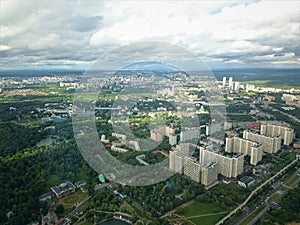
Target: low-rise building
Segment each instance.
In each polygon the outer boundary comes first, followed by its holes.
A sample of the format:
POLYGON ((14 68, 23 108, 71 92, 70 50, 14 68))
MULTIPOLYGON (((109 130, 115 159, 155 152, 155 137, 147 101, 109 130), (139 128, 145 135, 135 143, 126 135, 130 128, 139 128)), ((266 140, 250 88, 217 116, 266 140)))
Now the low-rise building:
POLYGON ((255 183, 255 179, 254 179, 251 177, 246 176, 244 177, 239 180, 238 181, 238 185, 242 187, 247 188, 253 186, 255 183))
POLYGON ((267 171, 265 167, 263 166, 258 166, 254 168, 253 169, 253 175, 258 176, 264 176, 262 175, 266 174, 267 171))
POLYGON ((77 187, 75 188, 81 188, 86 186, 86 181, 82 180, 78 181, 73 184, 77 187))
POLYGON ((120 147, 117 147, 113 145, 111 147, 111 151, 117 152, 120 153, 124 153, 128 152, 128 150, 120 147))
POLYGON ((75 185, 68 181, 63 183, 58 186, 51 187, 52 192, 54 193, 57 198, 60 198, 75 192, 76 187, 75 186, 75 185))
POLYGON ((40 201, 47 201, 45 200, 50 199, 55 196, 54 193, 50 192, 48 193, 42 194, 39 198, 40 201))
POLYGON ((126 135, 116 133, 112 133, 112 137, 115 137, 121 140, 125 141, 127 137, 126 136, 126 135))

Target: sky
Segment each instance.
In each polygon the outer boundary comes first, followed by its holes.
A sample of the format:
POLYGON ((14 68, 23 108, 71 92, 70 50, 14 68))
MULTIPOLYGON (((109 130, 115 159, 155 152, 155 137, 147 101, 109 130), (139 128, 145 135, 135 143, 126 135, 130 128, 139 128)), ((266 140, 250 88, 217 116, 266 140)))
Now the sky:
POLYGON ((87 69, 97 58, 110 51, 122 46, 138 42, 159 41, 174 44, 190 51, 211 68, 261 67, 282 68, 293 67, 300 68, 300 1, 273 1, 269 0, 263 1, 152 1, 73 1, 69 0, 61 1, 56 0, 52 1, 18 1, 0 0, 0 69, 43 69, 47 68, 68 69, 87 69))

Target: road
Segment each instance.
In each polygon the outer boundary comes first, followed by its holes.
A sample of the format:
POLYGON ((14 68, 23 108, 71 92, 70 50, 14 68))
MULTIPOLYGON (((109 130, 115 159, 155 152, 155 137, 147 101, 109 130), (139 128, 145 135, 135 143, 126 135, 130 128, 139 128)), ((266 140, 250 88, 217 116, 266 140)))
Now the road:
POLYGON ((98 189, 91 195, 85 200, 78 205, 74 210, 65 216, 65 218, 69 218, 69 219, 82 211, 85 205, 96 195, 104 189, 108 187, 108 186, 112 184, 106 183, 106 184, 102 184, 100 188, 98 189))
POLYGON ((287 113, 277 109, 273 107, 269 104, 268 103, 269 108, 271 108, 275 111, 277 111, 293 120, 299 123, 300 123, 300 119, 299 119, 296 117, 287 113))
MULTIPOLYGON (((265 204, 268 206, 262 211, 254 218, 249 222, 249 225, 255 224, 267 211, 274 203, 273 202, 279 203, 282 197, 287 193, 288 193, 288 190, 295 187, 299 182, 300 180, 300 176, 293 184, 284 190, 283 191, 279 190, 277 191, 271 196, 267 199, 270 199, 273 195, 278 194, 280 195, 272 202, 265 201, 265 204)), ((285 183, 285 184, 289 182, 293 177, 298 176, 299 171, 300 172, 299 168, 285 183)), ((286 187, 286 185, 283 185, 279 188, 282 189, 284 187, 286 187)))
MULTIPOLYGON (((247 223, 249 224, 253 224, 261 217, 265 214, 270 207, 278 206, 276 205, 279 199, 287 193, 288 189, 293 188, 289 186, 284 185, 286 184, 292 179, 296 176, 298 176, 298 174, 300 171, 300 169, 298 169, 287 179, 286 179, 284 184, 281 184, 276 187, 274 191, 273 189, 272 192, 268 194, 267 198, 261 200, 253 207, 249 210, 248 210, 246 214, 239 218, 237 222, 234 223, 234 225, 238 225, 243 223, 249 216, 250 218, 255 211, 260 207, 264 205, 266 206, 258 215, 249 222, 247 223), (270 202, 270 200, 275 196, 278 195, 278 196, 275 201, 270 202), (285 187, 289 187, 284 190, 281 190, 285 187)), ((294 182, 292 186, 295 186, 298 182, 300 179, 300 176, 298 180, 298 181, 294 182)))
POLYGON ((238 211, 242 209, 258 191, 262 189, 263 187, 271 182, 277 177, 281 174, 285 172, 285 170, 291 166, 299 160, 297 159, 296 159, 293 161, 277 173, 262 184, 254 190, 251 193, 244 202, 237 207, 237 208, 232 211, 226 216, 219 221, 216 225, 220 225, 222 224, 228 219, 232 216, 238 211))

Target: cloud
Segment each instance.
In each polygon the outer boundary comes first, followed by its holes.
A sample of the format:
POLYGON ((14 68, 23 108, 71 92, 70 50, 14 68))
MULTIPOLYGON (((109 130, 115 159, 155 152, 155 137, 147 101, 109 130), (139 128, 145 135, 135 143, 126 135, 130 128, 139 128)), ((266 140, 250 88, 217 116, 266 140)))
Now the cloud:
POLYGON ((87 17, 81 16, 77 16, 75 17, 74 17, 71 24, 71 28, 77 31, 81 32, 85 32, 93 30, 99 27, 99 24, 102 18, 101 16, 92 16, 94 17, 86 16, 87 17))
MULTIPOLYGON (((250 58, 255 56, 264 54, 267 56, 273 53, 280 52, 287 55, 293 55, 292 59, 286 58, 292 63, 298 63, 299 56, 298 47, 300 42, 299 19, 299 2, 295 1, 286 2, 274 1, 258 1, 260 2, 247 3, 239 2, 224 7, 211 13, 213 8, 208 8, 207 2, 180 3, 175 5, 171 2, 162 2, 158 3, 147 2, 146 5, 140 4, 136 5, 120 4, 111 6, 112 13, 104 14, 104 21, 108 22, 107 26, 95 33, 91 38, 91 45, 96 46, 107 45, 126 44, 142 40, 161 40, 170 42, 187 48, 209 59, 214 60, 220 55, 223 57, 218 59, 225 62, 268 63, 262 57, 250 58), (257 58, 263 59, 259 62, 257 58), (233 60, 234 55, 237 59, 233 60)), ((278 55, 274 54, 273 60, 281 60, 278 55)), ((215 5, 216 9, 221 6, 215 5)))
POLYGON ((264 66, 275 64, 300 66, 300 1, 193 1, 189 2, 157 1, 62 1, 58 2, 40 1, 27 1, 1 1, 0 14, 0 47, 0 67, 8 66, 12 67, 32 64, 36 66, 61 65, 88 65, 104 52, 126 44, 144 41, 161 41, 178 45, 191 51, 201 59, 207 62, 218 62, 233 66, 238 64, 264 66))

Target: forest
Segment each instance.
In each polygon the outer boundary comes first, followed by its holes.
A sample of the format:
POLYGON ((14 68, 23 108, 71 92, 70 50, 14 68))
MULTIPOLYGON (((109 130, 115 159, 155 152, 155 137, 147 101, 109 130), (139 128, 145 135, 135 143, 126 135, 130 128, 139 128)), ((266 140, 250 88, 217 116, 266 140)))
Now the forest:
POLYGON ((72 130, 71 121, 59 124, 55 124, 56 128, 50 133, 60 137, 58 144, 53 146, 42 146, 38 147, 34 144, 44 135, 34 128, 19 126, 12 123, 8 123, 1 127, 1 146, 6 146, 6 148, 1 148, 0 169, 0 194, 0 224, 11 224, 22 225, 27 224, 32 221, 37 221, 41 213, 46 213, 48 209, 46 204, 39 202, 39 195, 50 191, 50 187, 67 180, 74 182, 81 179, 85 179, 89 184, 88 188, 91 193, 93 190, 93 185, 96 181, 97 175, 85 162, 82 157, 72 136, 72 130), (7 215, 10 211, 14 213, 8 219, 7 215))

